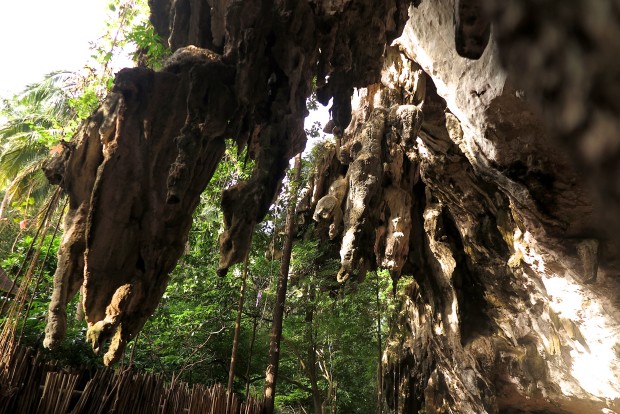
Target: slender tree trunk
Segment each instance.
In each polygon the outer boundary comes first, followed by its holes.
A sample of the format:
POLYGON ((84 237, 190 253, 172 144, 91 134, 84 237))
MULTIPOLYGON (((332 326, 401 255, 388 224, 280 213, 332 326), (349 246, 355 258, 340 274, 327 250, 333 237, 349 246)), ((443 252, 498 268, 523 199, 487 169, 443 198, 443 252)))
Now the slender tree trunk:
POLYGON ((375 270, 376 286, 376 307, 377 329, 377 341, 378 355, 377 378, 377 402, 376 413, 381 414, 383 411, 383 383, 382 360, 382 354, 381 323, 380 293, 380 289, 379 278, 378 274, 375 270))
POLYGON ((307 297, 310 303, 307 309, 305 317, 306 327, 306 341, 308 345, 307 352, 307 372, 310 382, 313 401, 314 414, 323 414, 323 407, 321 394, 319 389, 316 368, 316 347, 313 329, 313 325, 315 290, 316 288, 314 284, 310 284, 307 297))
POLYGON ((321 374, 328 384, 325 393, 325 397, 322 404, 321 414, 326 414, 328 406, 330 407, 330 413, 334 414, 336 407, 336 394, 337 388, 333 373, 332 350, 332 343, 328 335, 328 341, 327 345, 329 360, 328 362, 324 351, 322 354, 322 361, 317 364, 321 370, 321 374))
POLYGON ((275 395, 280 352, 280 344, 282 332, 284 308, 286 296, 289 270, 295 226, 295 209, 297 189, 301 174, 301 154, 298 154, 295 159, 295 176, 291 183, 291 193, 287 210, 286 227, 286 239, 284 245, 279 274, 276 301, 274 308, 272 331, 270 342, 269 361, 266 372, 266 382, 264 396, 264 414, 273 414, 274 410, 275 395))
POLYGON ((234 377, 236 361, 236 356, 238 347, 241 319, 245 296, 246 285, 248 269, 248 262, 251 245, 251 238, 250 240, 250 247, 247 252, 244 263, 244 268, 240 293, 237 315, 235 323, 235 328, 233 342, 233 348, 231 353, 231 357, 227 390, 227 406, 226 411, 228 414, 232 404, 233 390, 234 377))
POLYGON ((254 344, 255 344, 256 333, 258 322, 258 316, 255 316, 253 322, 253 328, 251 341, 246 372, 246 382, 245 395, 246 399, 249 397, 250 379, 251 364, 252 360, 254 344))

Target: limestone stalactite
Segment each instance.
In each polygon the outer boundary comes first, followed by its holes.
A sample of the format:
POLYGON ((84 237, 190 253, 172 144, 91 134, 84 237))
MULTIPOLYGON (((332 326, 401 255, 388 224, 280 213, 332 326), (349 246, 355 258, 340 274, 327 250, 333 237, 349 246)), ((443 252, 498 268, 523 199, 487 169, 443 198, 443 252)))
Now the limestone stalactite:
MULTIPOLYGON (((355 226, 377 230, 369 240, 375 245, 372 266, 384 267, 408 286, 384 355, 386 405, 396 412, 551 412, 616 412, 620 396, 620 358, 608 350, 617 348, 618 316, 614 303, 617 299, 617 251, 613 252, 613 238, 592 238, 598 222, 591 195, 567 153, 555 150, 556 140, 529 103, 522 98, 499 65, 494 43, 477 61, 459 57, 448 43, 437 48, 437 21, 444 22, 446 33, 455 29, 443 18, 451 13, 450 2, 424 4, 411 9, 412 16, 395 48, 387 50, 381 84, 371 85, 362 92, 343 140, 343 149, 361 154, 369 143, 355 142, 355 132, 371 125, 381 124, 381 158, 385 165, 377 194, 379 207, 368 209, 366 218, 345 224, 344 233, 363 234, 355 226), (412 84, 415 71, 403 71, 403 67, 415 68, 419 64, 427 73, 416 105, 406 105, 404 86, 412 84), (387 259, 402 240, 408 240, 408 249, 400 254, 402 265, 395 267, 387 259), (399 219, 391 223, 409 223, 404 232, 389 232, 388 213, 399 219), (584 371, 585 365, 604 374, 596 378, 584 371), (390 76, 395 66, 401 76, 390 76), (402 61, 420 59, 403 66, 402 61), (401 202, 392 208, 394 198, 401 202)), ((342 238, 342 250, 348 251, 350 242, 342 238)), ((349 162, 347 176, 356 177, 349 162)), ((350 265, 343 255, 343 269, 350 265)), ((345 154, 340 160, 355 160, 345 154)))

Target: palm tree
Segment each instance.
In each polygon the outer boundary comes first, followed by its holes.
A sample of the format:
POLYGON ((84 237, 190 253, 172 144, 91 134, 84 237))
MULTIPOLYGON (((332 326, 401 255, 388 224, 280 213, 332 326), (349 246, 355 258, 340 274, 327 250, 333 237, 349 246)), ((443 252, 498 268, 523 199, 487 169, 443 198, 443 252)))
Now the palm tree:
POLYGON ((4 189, 4 195, 0 204, 0 219, 6 215, 7 209, 13 202, 25 208, 35 202, 45 199, 51 189, 41 169, 42 163, 57 143, 68 136, 77 123, 75 110, 70 106, 78 85, 78 76, 72 72, 55 72, 45 76, 41 82, 29 85, 20 93, 10 99, 4 99, 0 108, 0 189, 4 189))

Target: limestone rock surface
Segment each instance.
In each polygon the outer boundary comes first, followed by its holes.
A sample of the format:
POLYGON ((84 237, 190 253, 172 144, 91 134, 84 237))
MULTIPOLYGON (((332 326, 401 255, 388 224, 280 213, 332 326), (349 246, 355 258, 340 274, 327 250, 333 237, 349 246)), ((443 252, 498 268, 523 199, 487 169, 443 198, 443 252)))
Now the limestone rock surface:
MULTIPOLYGON (((460 51, 455 15, 465 2, 439 1, 412 5, 403 33, 386 52, 381 81, 358 92, 351 122, 345 132, 339 161, 347 165, 347 175, 355 177, 354 159, 373 145, 355 138, 356 132, 369 127, 382 132, 380 158, 385 165, 378 189, 372 184, 365 187, 379 198, 378 204, 366 203, 365 216, 345 224, 344 233, 362 234, 368 226, 376 231, 369 239, 375 247, 369 265, 391 269, 393 278, 408 286, 384 356, 384 390, 389 410, 400 412, 578 413, 619 412, 620 382, 618 290, 618 236, 613 231, 619 210, 611 203, 600 204, 600 200, 614 196, 591 182, 601 167, 615 180, 619 175, 595 161, 586 169, 581 151, 562 145, 569 138, 564 130, 548 120, 544 102, 551 97, 528 92, 541 78, 523 82, 524 71, 507 71, 501 64, 512 51, 500 49, 505 40, 492 38, 474 55, 460 51), (400 240, 409 240, 402 265, 394 268, 388 259, 400 240), (397 215, 400 221, 410 223, 405 231, 389 233, 386 210, 397 215), (412 199, 397 197, 405 203, 390 207, 395 185, 412 199), (421 82, 418 67, 425 73, 421 82)), ((342 238, 342 252, 354 251, 350 241, 342 238)), ((536 47, 518 50, 535 60, 536 47)), ((597 97, 581 95, 579 105, 587 105, 597 97)), ((348 256, 341 255, 344 272, 349 269, 348 256)), ((533 68, 531 76, 544 76, 533 68)), ((591 102, 594 111, 601 102, 591 102)))

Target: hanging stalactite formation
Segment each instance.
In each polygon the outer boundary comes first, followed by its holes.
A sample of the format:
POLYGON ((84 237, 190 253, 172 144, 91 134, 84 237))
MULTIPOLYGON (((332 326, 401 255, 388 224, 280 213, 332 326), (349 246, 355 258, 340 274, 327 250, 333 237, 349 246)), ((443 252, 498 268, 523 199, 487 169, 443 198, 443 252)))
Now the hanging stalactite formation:
POLYGON ((111 341, 103 362, 110 364, 119 358, 127 341, 133 339, 160 301, 170 272, 183 251, 191 223, 191 215, 224 150, 224 138, 233 138, 239 147, 247 146, 256 166, 250 179, 225 191, 222 198, 226 231, 221 236, 220 273, 242 260, 248 248, 253 225, 263 219, 275 195, 291 157, 305 147, 303 121, 307 113, 306 104, 317 69, 322 72, 321 98, 343 101, 332 107, 344 126, 350 117, 350 92, 353 86, 362 86, 379 78, 384 45, 398 34, 404 23, 406 7, 392 0, 375 7, 362 0, 347 8, 293 1, 272 3, 259 1, 219 2, 211 9, 202 7, 203 2, 155 1, 151 3, 154 25, 168 40, 175 53, 160 73, 140 68, 122 70, 117 76, 114 88, 100 109, 84 123, 70 144, 47 165, 47 175, 67 191, 70 203, 47 324, 45 346, 54 347, 66 334, 66 305, 83 285, 84 308, 89 328, 87 336, 96 351, 111 341), (368 20, 372 22, 372 45, 356 36, 368 20), (206 22, 196 26, 192 15, 206 22))

